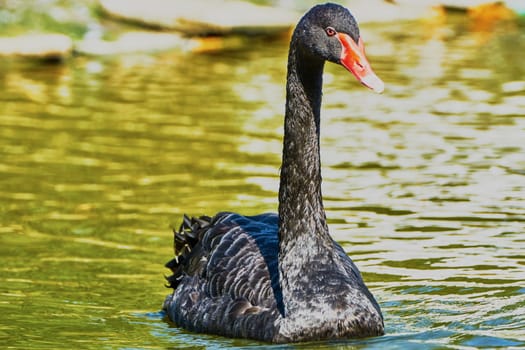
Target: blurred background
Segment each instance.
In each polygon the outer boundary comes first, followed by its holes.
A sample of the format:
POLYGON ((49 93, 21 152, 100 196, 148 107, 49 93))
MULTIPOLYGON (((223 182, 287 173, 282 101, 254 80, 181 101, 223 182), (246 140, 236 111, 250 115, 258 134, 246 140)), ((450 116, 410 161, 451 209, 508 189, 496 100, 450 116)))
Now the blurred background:
MULTIPOLYGON (((167 323, 160 309, 166 294, 163 264, 173 256, 171 228, 179 226, 182 214, 199 215, 228 210, 248 215, 276 210, 285 94, 286 59, 291 28, 314 1, 268 1, 84 0, 0 0, 0 303, 0 346, 15 349, 72 349, 243 348, 262 345, 255 342, 192 334, 167 323)), ((351 0, 342 2, 357 16, 371 65, 387 86, 381 96, 361 87, 345 69, 332 64, 326 65, 321 133, 325 206, 331 232, 353 258, 385 313, 386 336, 301 347, 420 349, 525 348, 525 77, 525 13, 523 1, 351 0)))

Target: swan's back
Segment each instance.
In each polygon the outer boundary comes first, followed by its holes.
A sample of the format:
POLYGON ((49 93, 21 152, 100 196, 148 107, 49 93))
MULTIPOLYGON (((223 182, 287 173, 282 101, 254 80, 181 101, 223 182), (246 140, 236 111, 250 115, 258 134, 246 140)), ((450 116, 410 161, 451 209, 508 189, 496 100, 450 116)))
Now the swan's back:
POLYGON ((185 218, 179 231, 175 233, 175 249, 178 256, 165 265, 174 273, 167 279, 174 292, 165 299, 164 307, 170 319, 180 326, 193 331, 216 334, 233 337, 253 338, 268 341, 272 340, 277 328, 276 322, 282 309, 282 298, 279 287, 277 257, 278 248, 277 225, 277 214, 265 214, 252 217, 247 217, 231 213, 221 213, 213 217, 185 218))

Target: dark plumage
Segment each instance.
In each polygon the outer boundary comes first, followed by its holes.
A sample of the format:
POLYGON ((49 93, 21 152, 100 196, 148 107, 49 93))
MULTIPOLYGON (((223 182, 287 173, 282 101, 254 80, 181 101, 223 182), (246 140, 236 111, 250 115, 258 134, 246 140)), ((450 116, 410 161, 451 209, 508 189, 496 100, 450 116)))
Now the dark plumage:
POLYGON ((322 202, 319 138, 322 74, 325 60, 341 64, 349 70, 365 85, 377 91, 382 91, 382 83, 371 70, 366 59, 357 57, 361 52, 364 57, 358 26, 349 11, 338 5, 326 4, 314 7, 299 21, 291 40, 288 61, 287 94, 278 214, 265 214, 248 217, 232 213, 220 213, 213 217, 189 218, 185 216, 179 232, 175 232, 175 258, 165 265, 174 273, 167 279, 174 292, 165 299, 164 307, 169 318, 179 326, 194 331, 280 343, 349 337, 364 337, 384 334, 383 318, 379 306, 365 285, 357 268, 338 243, 330 237, 322 202))

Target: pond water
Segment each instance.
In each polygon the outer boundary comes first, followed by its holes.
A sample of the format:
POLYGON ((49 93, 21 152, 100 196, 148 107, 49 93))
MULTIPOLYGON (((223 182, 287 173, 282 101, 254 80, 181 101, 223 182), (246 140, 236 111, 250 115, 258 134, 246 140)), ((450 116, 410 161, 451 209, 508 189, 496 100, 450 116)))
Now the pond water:
MULTIPOLYGON (((251 214, 276 210, 281 144, 287 39, 263 40, 255 38, 233 48, 207 53, 169 53, 98 58, 75 57, 63 65, 46 65, 4 60, 0 68, 0 249, 0 342, 3 348, 24 349, 151 349, 251 347, 267 346, 256 342, 193 334, 166 323, 159 309, 169 290, 164 287, 164 263, 172 257, 172 227, 178 226, 183 213, 196 215, 228 210, 251 214)), ((386 336, 370 339, 287 346, 281 348, 426 348, 525 348, 525 64, 525 29, 517 25, 489 31, 473 31, 462 20, 443 23, 412 22, 364 26, 363 31, 371 64, 386 84, 385 94, 377 95, 360 86, 342 67, 326 66, 322 128, 323 190, 331 232, 355 260, 385 314, 386 336)))

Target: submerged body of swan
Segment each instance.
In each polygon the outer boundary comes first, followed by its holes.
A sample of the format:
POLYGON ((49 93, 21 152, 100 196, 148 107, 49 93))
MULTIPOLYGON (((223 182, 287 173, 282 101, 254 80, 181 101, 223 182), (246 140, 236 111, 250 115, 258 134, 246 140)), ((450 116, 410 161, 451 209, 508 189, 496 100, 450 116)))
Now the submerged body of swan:
POLYGON ((326 4, 313 7, 299 22, 291 39, 288 61, 287 92, 282 162, 279 195, 279 213, 247 217, 232 213, 220 213, 213 217, 185 218, 180 231, 175 233, 176 258, 167 264, 174 274, 167 279, 174 291, 166 300, 164 306, 169 318, 178 325, 193 331, 282 343, 290 342, 380 335, 384 333, 383 318, 378 304, 364 283, 358 269, 339 244, 329 236, 321 194, 321 171, 319 146, 322 75, 325 61, 343 65, 364 85, 377 92, 383 92, 383 82, 374 74, 366 58, 357 23, 349 11, 338 5, 326 4))

